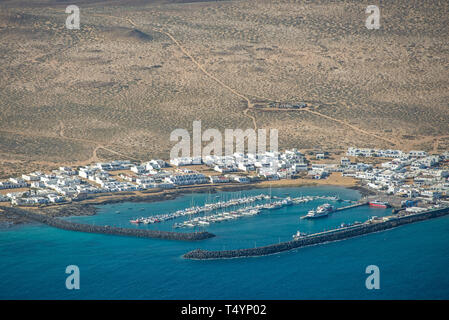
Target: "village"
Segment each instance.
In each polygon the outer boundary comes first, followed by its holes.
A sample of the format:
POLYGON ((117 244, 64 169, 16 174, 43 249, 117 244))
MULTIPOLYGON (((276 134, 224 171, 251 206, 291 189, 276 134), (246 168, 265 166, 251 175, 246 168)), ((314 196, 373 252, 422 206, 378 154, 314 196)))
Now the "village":
POLYGON ((377 194, 399 197, 413 206, 417 206, 417 202, 430 203, 447 202, 449 195, 449 152, 438 154, 429 154, 423 151, 412 151, 368 149, 350 147, 345 154, 333 155, 326 152, 301 152, 295 149, 286 150, 282 152, 267 152, 260 154, 249 154, 235 153, 231 156, 215 156, 174 158, 167 162, 159 159, 138 163, 127 160, 117 160, 78 167, 61 167, 48 173, 34 172, 0 182, 0 201, 15 206, 43 206, 64 204, 106 194, 121 194, 139 191, 221 185, 256 184, 269 180, 275 186, 278 180, 325 180, 334 175, 354 179, 359 185, 377 194))

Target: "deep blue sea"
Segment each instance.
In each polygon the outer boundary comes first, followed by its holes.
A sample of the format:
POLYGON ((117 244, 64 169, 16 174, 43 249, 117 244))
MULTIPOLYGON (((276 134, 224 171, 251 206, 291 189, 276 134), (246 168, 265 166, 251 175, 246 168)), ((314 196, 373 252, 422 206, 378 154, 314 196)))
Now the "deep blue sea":
MULTIPOLYGON (((309 210, 329 200, 315 200, 311 202, 265 212, 255 216, 210 225, 205 229, 216 234, 215 238, 197 242, 182 242, 82 233, 61 230, 38 224, 26 225, 0 230, 0 299, 449 299, 449 216, 417 223, 378 233, 264 257, 206 261, 185 260, 180 255, 197 248, 216 250, 257 246, 288 240, 298 230, 309 233, 336 227, 343 222, 365 221, 369 217, 391 214, 391 210, 362 207, 335 213, 326 218, 312 220, 298 220, 309 210), (78 265, 80 272, 80 290, 68 290, 65 286, 66 277, 65 268, 69 265, 78 265), (365 286, 366 275, 365 268, 369 265, 377 265, 380 270, 380 290, 368 290, 365 286)), ((170 201, 149 203, 124 203, 99 206, 99 214, 92 216, 66 218, 72 221, 102 225, 112 225, 133 228, 128 219, 178 210, 210 201, 252 194, 271 193, 268 188, 237 193, 199 194, 186 195, 170 201)), ((343 199, 356 200, 361 197, 357 191, 335 187, 273 188, 273 196, 338 195, 343 199)), ((141 227, 169 230, 177 219, 159 224, 141 227)), ((334 202, 336 206, 346 205, 334 202)))

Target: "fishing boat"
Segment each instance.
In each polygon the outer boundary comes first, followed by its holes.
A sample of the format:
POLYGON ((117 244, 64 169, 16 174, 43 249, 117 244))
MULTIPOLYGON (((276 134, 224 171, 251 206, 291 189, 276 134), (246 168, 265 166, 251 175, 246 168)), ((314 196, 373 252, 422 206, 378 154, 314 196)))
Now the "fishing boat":
POLYGON ((385 208, 391 207, 390 206, 388 202, 387 202, 376 200, 372 201, 370 201, 369 204, 370 207, 385 208))

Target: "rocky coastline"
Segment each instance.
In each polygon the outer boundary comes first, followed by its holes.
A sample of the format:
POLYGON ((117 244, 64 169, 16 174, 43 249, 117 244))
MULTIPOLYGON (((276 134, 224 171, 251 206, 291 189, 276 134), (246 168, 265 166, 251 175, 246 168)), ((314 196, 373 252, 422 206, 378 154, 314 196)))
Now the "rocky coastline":
POLYGON ((207 232, 193 232, 189 233, 153 230, 126 228, 93 225, 77 223, 25 210, 17 208, 5 207, 0 207, 5 212, 18 215, 23 217, 29 221, 33 221, 45 224, 57 228, 65 230, 81 232, 103 234, 110 235, 129 236, 145 238, 149 238, 170 240, 189 241, 202 240, 214 237, 216 236, 214 234, 207 232))

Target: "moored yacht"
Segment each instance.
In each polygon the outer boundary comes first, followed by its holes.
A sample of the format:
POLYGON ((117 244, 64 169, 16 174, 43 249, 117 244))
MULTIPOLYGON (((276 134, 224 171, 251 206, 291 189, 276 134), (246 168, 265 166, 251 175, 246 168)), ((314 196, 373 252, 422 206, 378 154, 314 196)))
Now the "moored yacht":
POLYGON ((335 209, 333 206, 327 203, 316 208, 318 209, 314 210, 310 210, 306 216, 301 217, 301 219, 312 219, 317 218, 329 216, 327 215, 335 210, 335 209))

